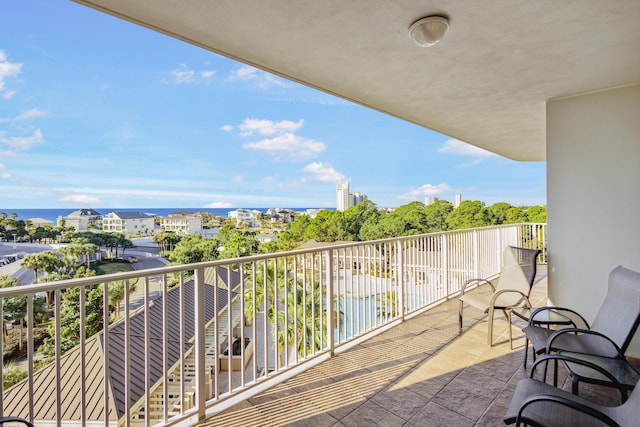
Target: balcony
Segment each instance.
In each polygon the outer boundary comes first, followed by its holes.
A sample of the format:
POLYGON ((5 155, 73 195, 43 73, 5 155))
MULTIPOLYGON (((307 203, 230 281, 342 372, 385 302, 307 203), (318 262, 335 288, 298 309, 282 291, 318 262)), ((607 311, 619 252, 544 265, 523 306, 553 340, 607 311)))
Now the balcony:
MULTIPOLYGON (((495 346, 487 347, 485 319, 471 309, 466 312, 463 334, 458 334, 456 297, 462 283, 470 277, 493 277, 499 272, 502 248, 507 244, 543 248, 540 263, 545 264, 546 226, 538 224, 522 224, 336 245, 319 248, 43 284, 0 290, 0 299, 27 294, 29 377, 1 394, 3 413, 33 419, 40 425, 54 424, 149 425, 195 424, 204 420, 205 425, 310 423, 322 425, 355 425, 371 419, 389 425, 412 425, 442 419, 449 425, 495 425, 501 418, 516 381, 526 374, 521 367, 524 341, 515 326, 515 350, 509 348, 506 322, 496 315, 495 346), (111 281, 137 281, 136 292, 124 291, 122 319, 108 325, 113 315, 105 304, 101 318, 105 331, 84 339, 81 332, 78 345, 62 355, 61 308, 68 290, 76 288, 86 296, 96 284, 108 301, 111 281), (49 365, 35 371, 33 337, 33 301, 45 292, 54 292, 55 355, 49 365), (235 338, 252 340, 252 354, 239 347, 239 356, 248 358, 245 370, 221 370, 221 357, 231 363, 234 352, 222 353, 235 338)), ((546 302, 546 269, 543 265, 534 289, 533 304, 546 302)), ((88 299, 80 299, 79 333, 90 327, 88 299)))

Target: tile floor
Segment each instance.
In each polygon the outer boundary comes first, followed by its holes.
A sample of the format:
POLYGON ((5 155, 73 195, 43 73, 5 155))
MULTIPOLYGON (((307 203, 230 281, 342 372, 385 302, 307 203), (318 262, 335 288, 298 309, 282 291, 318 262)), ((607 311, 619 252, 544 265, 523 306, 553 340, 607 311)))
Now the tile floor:
MULTIPOLYGON (((201 426, 438 426, 456 427, 504 425, 502 419, 518 380, 529 375, 523 368, 524 338, 520 329, 526 324, 520 320, 514 321, 514 350, 509 347, 507 323, 501 315, 495 314, 494 347, 487 346, 487 319, 474 309, 465 310, 464 330, 459 334, 457 320, 458 300, 454 299, 377 336, 279 385, 206 420, 201 426)), ((620 395, 605 387, 581 385, 581 394, 603 403, 617 404, 620 395)), ((543 268, 532 293, 532 304, 538 305, 546 303, 546 272, 543 268)), ((563 388, 571 390, 565 379, 563 388)))

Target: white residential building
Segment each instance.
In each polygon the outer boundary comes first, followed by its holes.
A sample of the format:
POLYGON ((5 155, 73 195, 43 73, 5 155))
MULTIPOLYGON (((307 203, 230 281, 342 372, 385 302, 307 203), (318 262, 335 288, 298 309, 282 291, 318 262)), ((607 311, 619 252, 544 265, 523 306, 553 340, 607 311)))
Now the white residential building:
POLYGON ((160 218, 160 226, 163 231, 167 231, 174 232, 179 235, 196 234, 202 234, 202 218, 189 215, 168 215, 170 216, 160 218))
POLYGON ((58 225, 62 225, 64 221, 65 226, 72 227, 77 231, 86 231, 92 228, 100 228, 102 221, 102 214, 92 209, 79 209, 64 217, 58 217, 58 225))
POLYGON ((235 219, 236 221, 236 226, 238 227, 244 224, 251 228, 259 228, 260 225, 257 219, 259 211, 252 211, 245 209, 235 209, 237 210, 228 212, 228 218, 235 219))
POLYGON ((117 232, 125 234, 126 236, 143 235, 148 235, 154 231, 154 217, 140 212, 111 212, 103 217, 103 232, 117 232))

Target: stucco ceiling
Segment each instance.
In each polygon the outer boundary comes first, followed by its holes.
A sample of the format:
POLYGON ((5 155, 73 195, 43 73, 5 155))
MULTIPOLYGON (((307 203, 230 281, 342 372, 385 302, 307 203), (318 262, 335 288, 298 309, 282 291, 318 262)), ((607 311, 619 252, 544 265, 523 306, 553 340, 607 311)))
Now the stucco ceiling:
POLYGON ((545 122, 545 101, 640 82, 640 2, 636 0, 523 0, 444 0, 440 1, 386 0, 76 0, 81 3, 287 78, 439 132, 516 160, 544 160, 546 151, 545 122), (416 47, 408 36, 407 29, 412 22, 429 14, 443 14, 450 18, 450 30, 439 44, 430 48, 416 47))

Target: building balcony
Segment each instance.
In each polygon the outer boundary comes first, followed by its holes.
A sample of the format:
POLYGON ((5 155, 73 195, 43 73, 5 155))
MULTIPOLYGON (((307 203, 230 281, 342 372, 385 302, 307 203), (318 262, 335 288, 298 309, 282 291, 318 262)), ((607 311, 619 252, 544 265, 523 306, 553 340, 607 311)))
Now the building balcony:
MULTIPOLYGON (((2 392, 2 413, 35 420, 38 425, 92 424, 111 425, 276 425, 288 424, 359 425, 370 422, 387 425, 437 425, 437 419, 448 425, 495 425, 500 420, 517 379, 527 375, 522 367, 524 340, 516 324, 514 350, 509 347, 507 322, 496 316, 494 346, 486 345, 486 317, 466 309, 463 332, 457 332, 457 296, 464 281, 473 277, 495 277, 500 270, 502 249, 507 245, 543 248, 539 263, 545 264, 546 225, 522 224, 336 245, 326 247, 49 283, 0 290, 0 299, 26 295, 28 378, 2 392), (36 370, 34 301, 46 293, 53 294, 53 345, 56 351, 49 364, 36 370), (101 318, 103 331, 91 336, 83 332, 94 326, 90 295, 98 291, 109 302, 110 282, 137 286, 125 286, 119 321, 105 303, 101 318), (70 303, 73 288, 86 296, 79 305, 78 344, 64 353, 69 334, 62 307, 70 303), (242 348, 223 354, 229 342, 243 342, 249 337, 252 349, 242 348), (227 357, 227 367, 239 356, 246 368, 223 370, 221 359, 227 357)), ((541 267, 532 302, 539 305, 546 302, 546 267, 541 267)))

